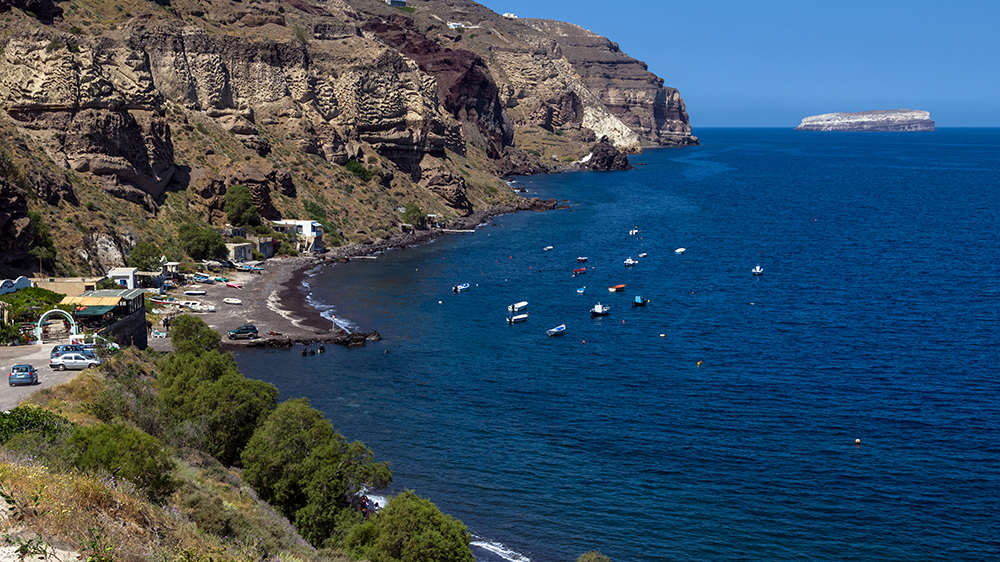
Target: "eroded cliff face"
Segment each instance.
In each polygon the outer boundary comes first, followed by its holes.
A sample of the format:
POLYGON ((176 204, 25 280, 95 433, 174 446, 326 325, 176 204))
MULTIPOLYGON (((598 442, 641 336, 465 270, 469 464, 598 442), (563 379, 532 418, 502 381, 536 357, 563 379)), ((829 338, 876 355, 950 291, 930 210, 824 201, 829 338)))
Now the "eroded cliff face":
MULTIPOLYGON (((26 175, 40 207, 52 220, 76 208, 73 220, 82 225, 90 212, 99 232, 79 243, 71 261, 72 268, 97 271, 119 264, 148 227, 142 221, 163 215, 164 205, 178 221, 201 220, 220 227, 225 221, 224 201, 230 185, 247 185, 264 218, 319 215, 329 220, 337 238, 358 242, 392 232, 401 223, 397 209, 410 200, 441 216, 466 216, 485 204, 505 204, 513 196, 496 175, 553 171, 583 157, 598 138, 606 137, 618 150, 637 151, 644 145, 679 146, 695 143, 680 95, 604 38, 571 24, 539 20, 510 21, 469 0, 411 0, 412 14, 376 2, 348 0, 235 3, 212 0, 172 0, 168 10, 155 4, 131 6, 135 13, 97 2, 65 11, 48 0, 0 0, 11 16, 0 22, 0 125, 18 135, 16 156, 32 174, 26 175), (341 168, 352 159, 363 165, 374 179, 359 180, 341 168), (562 144, 552 149, 525 144, 552 137, 562 144), (97 209, 116 207, 114 221, 97 209)), ((25 227, 21 216, 5 218, 3 240, 14 256, 22 254, 25 227)))

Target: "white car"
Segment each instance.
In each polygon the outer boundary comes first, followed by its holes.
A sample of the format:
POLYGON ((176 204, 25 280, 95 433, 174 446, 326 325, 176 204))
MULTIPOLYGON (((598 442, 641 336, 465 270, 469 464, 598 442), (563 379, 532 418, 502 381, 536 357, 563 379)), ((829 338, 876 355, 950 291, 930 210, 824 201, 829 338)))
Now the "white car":
POLYGON ((100 359, 95 357, 89 357, 77 352, 69 352, 57 357, 50 359, 50 368, 61 371, 67 369, 83 369, 100 365, 102 363, 100 359))

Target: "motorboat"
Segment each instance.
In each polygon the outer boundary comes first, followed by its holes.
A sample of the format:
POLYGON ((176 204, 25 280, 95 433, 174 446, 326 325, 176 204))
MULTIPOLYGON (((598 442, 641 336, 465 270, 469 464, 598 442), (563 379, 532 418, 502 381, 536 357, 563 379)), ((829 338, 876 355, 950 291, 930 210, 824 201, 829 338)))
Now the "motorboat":
POLYGON ((242 304, 242 300, 237 298, 224 298, 222 303, 233 305, 240 305, 242 304))
POLYGON ((242 284, 231 282, 225 282, 226 286, 228 287, 240 289, 242 288, 242 284))
POLYGON ((610 305, 603 305, 598 302, 595 306, 590 309, 591 316, 603 316, 609 314, 610 310, 610 305))
POLYGON ((756 267, 751 270, 752 274, 756 276, 762 275, 764 270, 760 267, 759 263, 756 267))
POLYGON ((645 306, 650 300, 641 296, 636 295, 631 303, 633 307, 645 306))
POLYGON ((585 294, 586 288, 585 286, 577 289, 577 294, 581 295, 585 294))
POLYGON ((553 246, 547 246, 543 248, 544 251, 548 251, 553 249, 553 246))
POLYGON ((576 275, 583 274, 587 271, 585 267, 583 268, 576 268, 573 270, 573 274, 576 275))
POLYGON ((587 262, 588 258, 589 257, 582 256, 580 257, 578 257, 577 260, 579 263, 583 263, 587 262))
POLYGON ((529 315, 527 312, 523 314, 517 315, 507 317, 506 319, 509 324, 517 323, 526 321, 529 315))
POLYGON ((464 291, 469 289, 470 285, 468 282, 457 285, 453 287, 453 292, 457 292, 464 291))
POLYGON ((639 229, 637 227, 633 229, 632 228, 629 232, 629 235, 635 235, 639 233, 639 229))
POLYGON ((565 324, 560 324, 562 325, 557 326, 546 331, 548 336, 555 336, 564 334, 566 330, 565 324))
POLYGON ((676 254, 683 254, 686 250, 686 248, 680 247, 682 248, 677 248, 675 251, 676 254))
POLYGON ((616 285, 608 287, 609 292, 618 292, 623 291, 626 286, 626 284, 618 284, 620 285, 616 285))
POLYGON ((517 312, 525 308, 529 305, 529 301, 521 301, 510 305, 507 307, 509 312, 517 312))
POLYGON ((641 253, 637 256, 640 258, 644 258, 647 257, 647 253, 643 252, 645 253, 641 253))
POLYGON ((624 261, 624 265, 627 267, 633 266, 639 263, 638 260, 635 260, 630 257, 629 257, 624 261))

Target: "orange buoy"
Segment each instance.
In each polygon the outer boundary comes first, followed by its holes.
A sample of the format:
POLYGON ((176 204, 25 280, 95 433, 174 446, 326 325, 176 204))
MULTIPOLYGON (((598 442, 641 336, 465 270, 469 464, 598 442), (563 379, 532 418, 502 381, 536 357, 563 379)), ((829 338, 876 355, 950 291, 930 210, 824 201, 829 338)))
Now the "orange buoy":
POLYGON ((856 445, 860 445, 861 440, 860 439, 856 439, 855 441, 856 445))

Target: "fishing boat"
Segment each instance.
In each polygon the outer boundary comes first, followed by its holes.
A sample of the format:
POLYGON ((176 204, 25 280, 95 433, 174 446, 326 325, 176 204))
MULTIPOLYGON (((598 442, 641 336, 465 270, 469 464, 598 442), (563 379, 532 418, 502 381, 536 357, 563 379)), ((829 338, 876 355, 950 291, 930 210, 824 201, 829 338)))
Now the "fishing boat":
POLYGON ((645 306, 650 300, 636 294, 632 302, 632 306, 635 307, 645 306))
POLYGON ((574 275, 578 275, 586 273, 586 269, 585 267, 583 268, 576 268, 572 271, 574 275))
POLYGON ((577 260, 579 263, 583 263, 587 262, 588 258, 589 257, 581 256, 577 258, 577 260))
POLYGON ((640 258, 645 258, 647 255, 647 253, 643 252, 645 253, 641 253, 637 256, 640 258))
POLYGON ((206 290, 186 290, 183 294, 190 296, 201 296, 206 294, 206 290))
POLYGON ((564 334, 566 330, 565 324, 560 324, 562 325, 557 326, 546 331, 548 336, 555 336, 564 334))
POLYGON ((751 270, 752 274, 756 276, 762 275, 763 271, 759 264, 756 267, 751 270))
POLYGON ((577 289, 577 294, 581 295, 585 294, 586 287, 585 286, 577 289))
POLYGON ((222 303, 233 305, 240 305, 242 304, 242 300, 237 298, 224 298, 222 303))
POLYGON ((591 316, 603 316, 609 314, 610 310, 610 305, 603 305, 598 302, 595 306, 590 309, 591 316))
POLYGON ((618 292, 623 291, 626 286, 626 284, 618 284, 620 285, 616 285, 608 287, 609 292, 618 292))
POLYGON ((521 301, 510 305, 507 307, 509 312, 517 312, 525 308, 529 305, 529 301, 521 301))
POLYGON ((469 289, 470 285, 468 282, 457 285, 453 287, 453 292, 457 292, 464 291, 469 289))
POLYGON ((677 248, 675 251, 676 254, 683 254, 686 250, 686 248, 680 247, 682 248, 677 248))
POLYGON ((638 261, 633 259, 629 256, 624 262, 624 265, 627 267, 633 266, 639 263, 638 261))
POLYGON ((510 324, 526 321, 529 315, 528 313, 518 315, 510 316, 506 318, 507 322, 510 324))
POLYGON ((226 286, 228 287, 240 289, 242 288, 242 285, 237 283, 231 282, 225 282, 226 286))

